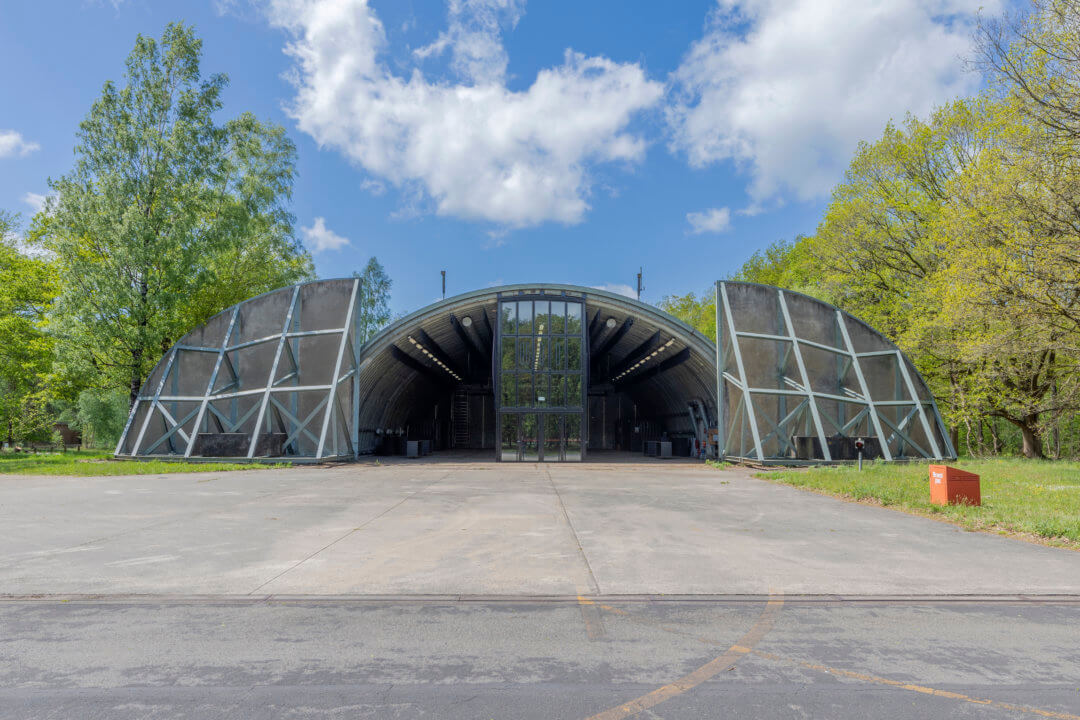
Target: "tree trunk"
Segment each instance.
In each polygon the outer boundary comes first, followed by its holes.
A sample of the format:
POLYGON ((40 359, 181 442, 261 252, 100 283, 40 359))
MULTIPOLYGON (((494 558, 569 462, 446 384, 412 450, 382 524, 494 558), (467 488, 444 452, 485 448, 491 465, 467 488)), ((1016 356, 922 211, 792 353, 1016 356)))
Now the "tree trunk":
MULTIPOLYGON (((1054 421, 1052 433, 1053 454, 1055 459, 1060 459, 1061 455, 1060 432, 1060 415, 1054 421)), ((1051 391, 1054 407, 1057 408, 1057 399, 1058 391, 1056 377, 1052 380, 1051 391)))
POLYGON ((955 423, 950 430, 950 438, 952 446, 955 452, 959 453, 959 426, 955 423))
POLYGON ((991 418, 989 424, 993 446, 993 454, 996 456, 1000 455, 1002 451, 1002 444, 997 427, 997 418, 991 418))
POLYGON ((1031 414, 1017 419, 1011 418, 1007 418, 1020 429, 1022 436, 1022 452, 1025 457, 1033 459, 1041 459, 1045 458, 1043 447, 1042 439, 1037 428, 1038 414, 1031 414))
POLYGON ((130 390, 130 407, 135 407, 142 384, 141 372, 145 334, 147 325, 148 285, 144 274, 139 286, 139 308, 138 325, 139 329, 138 338, 138 346, 131 351, 132 359, 132 370, 130 390))
POLYGON ((142 381, 140 369, 141 367, 141 360, 142 354, 141 349, 132 350, 132 358, 133 362, 129 393, 129 409, 135 406, 141 389, 142 381))

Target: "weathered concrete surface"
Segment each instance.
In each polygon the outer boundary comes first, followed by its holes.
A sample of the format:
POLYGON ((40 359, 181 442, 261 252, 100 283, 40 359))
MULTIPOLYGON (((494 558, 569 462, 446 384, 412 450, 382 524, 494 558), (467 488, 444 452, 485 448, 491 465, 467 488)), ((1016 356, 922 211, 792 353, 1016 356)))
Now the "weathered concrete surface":
POLYGON ((1051 718, 1074 720, 1080 716, 1080 606, 1074 604, 975 602, 925 603, 783 603, 760 638, 741 640, 762 618, 763 602, 618 602, 589 619, 576 603, 355 601, 182 602, 78 601, 0 602, 0 715, 1 719, 73 718, 103 720, 158 718, 296 718, 583 719, 647 696, 659 702, 642 712, 600 716, 674 720, 705 718, 923 718, 1051 718), (737 642, 751 643, 750 651, 716 663, 737 642))
POLYGON ((402 594, 540 595, 665 593, 672 594, 766 594, 770 592, 863 595, 958 594, 1080 594, 1080 554, 978 533, 884 509, 846 503, 754 479, 745 473, 685 464, 526 465, 438 462, 395 463, 181 475, 86 478, 0 476, 0 594, 106 593, 271 595, 402 594))

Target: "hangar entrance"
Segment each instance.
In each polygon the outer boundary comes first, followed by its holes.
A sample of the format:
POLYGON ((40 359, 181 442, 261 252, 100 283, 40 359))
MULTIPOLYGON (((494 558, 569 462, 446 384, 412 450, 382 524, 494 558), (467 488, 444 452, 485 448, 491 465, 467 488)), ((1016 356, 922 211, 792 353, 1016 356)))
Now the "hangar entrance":
POLYGON ((613 459, 616 454, 661 454, 662 447, 674 457, 698 457, 708 428, 716 426, 715 346, 697 332, 655 308, 626 297, 594 289, 560 285, 522 285, 496 288, 447 299, 399 321, 363 349, 359 365, 360 453, 406 454, 414 441, 434 452, 482 453, 496 462, 572 462, 613 459))
POLYGON ((584 458, 581 430, 583 422, 585 393, 584 371, 586 348, 583 335, 583 301, 572 298, 553 299, 549 296, 500 298, 498 304, 497 367, 494 373, 495 394, 498 399, 498 459, 505 462, 578 461, 584 458))

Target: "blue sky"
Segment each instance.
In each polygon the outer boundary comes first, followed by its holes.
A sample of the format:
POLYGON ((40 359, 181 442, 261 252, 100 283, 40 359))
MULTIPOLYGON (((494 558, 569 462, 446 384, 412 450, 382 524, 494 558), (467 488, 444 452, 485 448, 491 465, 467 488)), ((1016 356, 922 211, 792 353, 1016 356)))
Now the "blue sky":
POLYGON ((703 288, 735 269, 754 251, 777 239, 813 232, 857 142, 878 136, 886 122, 974 91, 981 81, 964 67, 976 14, 1001 10, 992 0, 682 0, 678 3, 622 0, 269 0, 0 1, 0 208, 30 216, 48 181, 71 168, 75 130, 107 79, 119 80, 137 33, 157 36, 171 19, 193 23, 204 42, 203 71, 229 74, 224 116, 248 110, 285 126, 299 149, 294 204, 298 234, 313 253, 320 278, 347 275, 376 254, 394 280, 392 310, 402 314, 438 298, 441 269, 447 270, 449 294, 497 284, 543 281, 629 289, 639 266, 645 268, 646 300, 703 288))

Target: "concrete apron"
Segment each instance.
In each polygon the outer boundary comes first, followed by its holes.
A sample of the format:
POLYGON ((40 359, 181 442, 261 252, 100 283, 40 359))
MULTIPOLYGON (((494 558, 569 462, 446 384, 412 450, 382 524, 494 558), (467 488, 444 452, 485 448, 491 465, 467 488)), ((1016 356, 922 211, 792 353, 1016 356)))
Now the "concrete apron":
POLYGON ((472 596, 553 597, 645 595, 725 596, 781 594, 871 596, 1080 595, 1080 553, 979 533, 885 509, 844 502, 758 480, 741 471, 719 471, 699 465, 646 463, 564 465, 423 462, 171 475, 78 478, 0 476, 0 594, 212 596, 472 596))

